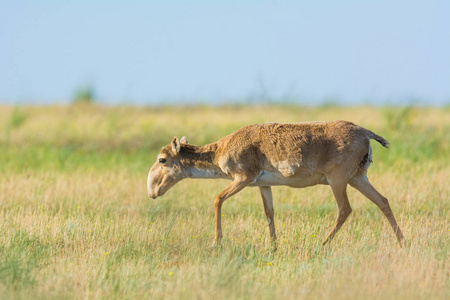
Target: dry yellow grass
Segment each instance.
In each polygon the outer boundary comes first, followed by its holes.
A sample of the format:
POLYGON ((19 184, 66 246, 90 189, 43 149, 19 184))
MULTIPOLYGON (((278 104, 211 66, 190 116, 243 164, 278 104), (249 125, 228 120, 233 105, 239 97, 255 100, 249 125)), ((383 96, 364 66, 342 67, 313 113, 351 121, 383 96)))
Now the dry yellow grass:
POLYGON ((2 158, 0 171, 0 298, 65 298, 88 299, 106 298, 197 299, 329 299, 447 299, 450 295, 449 267, 450 231, 449 166, 450 122, 448 109, 416 108, 405 109, 365 108, 231 107, 144 108, 83 106, 0 108, 0 154, 2 158), (391 229, 380 211, 362 195, 349 187, 349 198, 354 212, 330 245, 323 248, 321 243, 335 221, 337 209, 329 187, 321 186, 306 189, 274 188, 274 202, 279 242, 278 252, 271 251, 269 235, 258 190, 249 188, 226 201, 223 207, 224 242, 222 248, 211 250, 214 221, 214 197, 229 183, 221 180, 188 180, 181 182, 160 199, 152 200, 146 197, 146 173, 155 159, 155 153, 175 135, 186 135, 194 145, 211 142, 246 124, 265 121, 286 121, 346 119, 367 127, 391 141, 389 150, 374 145, 374 163, 369 170, 370 181, 388 198, 409 245, 400 249, 391 229))

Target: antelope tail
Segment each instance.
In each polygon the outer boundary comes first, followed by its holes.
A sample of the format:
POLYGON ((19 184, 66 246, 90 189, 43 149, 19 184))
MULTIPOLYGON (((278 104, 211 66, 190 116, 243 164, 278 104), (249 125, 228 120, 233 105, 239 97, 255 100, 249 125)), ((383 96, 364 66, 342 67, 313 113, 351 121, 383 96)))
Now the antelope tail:
POLYGON ((367 134, 370 139, 373 139, 380 143, 383 147, 388 148, 389 146, 389 142, 387 140, 380 136, 376 134, 369 130, 366 131, 368 131, 367 134))

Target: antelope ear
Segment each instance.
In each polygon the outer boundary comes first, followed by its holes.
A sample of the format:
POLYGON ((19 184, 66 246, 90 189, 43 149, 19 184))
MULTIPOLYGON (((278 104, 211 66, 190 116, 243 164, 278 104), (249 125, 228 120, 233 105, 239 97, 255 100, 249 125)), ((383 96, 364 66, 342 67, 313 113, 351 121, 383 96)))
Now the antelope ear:
POLYGON ((180 141, 178 138, 178 137, 174 137, 171 143, 172 149, 175 155, 176 154, 180 151, 181 148, 180 141))
POLYGON ((180 143, 187 144, 189 143, 186 137, 184 136, 183 136, 180 141, 180 143))

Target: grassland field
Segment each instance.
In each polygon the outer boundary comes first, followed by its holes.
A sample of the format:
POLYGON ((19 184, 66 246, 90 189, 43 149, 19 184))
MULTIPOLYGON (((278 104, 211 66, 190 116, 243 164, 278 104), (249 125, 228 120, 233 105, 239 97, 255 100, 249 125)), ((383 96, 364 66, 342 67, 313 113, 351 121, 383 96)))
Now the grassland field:
POLYGON ((450 108, 364 107, 237 106, 139 107, 87 105, 58 106, 0 106, 0 299, 450 299, 450 215, 450 108), (169 143, 173 136, 186 136, 192 144, 201 145, 213 142, 247 124, 271 121, 290 122, 338 119, 349 120, 370 129, 391 142, 389 150, 373 141, 373 160, 368 175, 374 186, 388 199, 408 242, 406 247, 400 248, 390 226, 379 209, 354 189, 348 189, 353 212, 331 244, 321 246, 337 216, 337 206, 328 186, 319 186, 302 189, 273 187, 276 226, 279 242, 278 251, 272 251, 267 223, 258 189, 248 188, 225 202, 223 208, 224 239, 221 248, 212 249, 214 226, 214 198, 230 183, 224 180, 183 180, 162 197, 155 200, 149 199, 146 192, 147 173, 161 147, 169 143))

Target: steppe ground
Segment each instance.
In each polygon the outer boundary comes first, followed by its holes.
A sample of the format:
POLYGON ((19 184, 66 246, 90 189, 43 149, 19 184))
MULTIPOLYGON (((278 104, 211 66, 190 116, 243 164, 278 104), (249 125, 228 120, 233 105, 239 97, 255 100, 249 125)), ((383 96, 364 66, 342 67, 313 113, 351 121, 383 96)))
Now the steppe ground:
POLYGON ((449 299, 450 199, 450 108, 301 107, 290 105, 267 106, 191 107, 111 107, 95 105, 68 105, 64 106, 0 106, 0 299, 347 299, 449 299), (374 186, 390 200, 391 206, 408 242, 406 247, 400 248, 387 221, 377 207, 352 188, 348 190, 353 213, 331 244, 322 247, 322 243, 337 218, 337 206, 328 186, 318 186, 305 189, 274 187, 275 220, 279 239, 278 251, 272 251, 266 220, 258 189, 248 188, 225 202, 223 208, 224 241, 222 247, 212 250, 214 226, 214 199, 229 183, 224 180, 184 180, 170 190, 164 197, 152 201, 146 195, 146 176, 160 148, 168 143, 174 135, 187 137, 192 144, 200 145, 213 142, 247 124, 271 121, 288 122, 347 119, 372 130, 391 142, 389 150, 373 141, 373 162, 368 175, 374 186))

